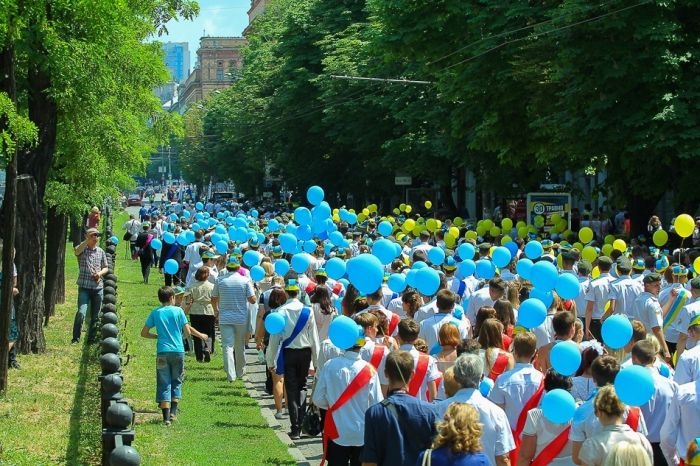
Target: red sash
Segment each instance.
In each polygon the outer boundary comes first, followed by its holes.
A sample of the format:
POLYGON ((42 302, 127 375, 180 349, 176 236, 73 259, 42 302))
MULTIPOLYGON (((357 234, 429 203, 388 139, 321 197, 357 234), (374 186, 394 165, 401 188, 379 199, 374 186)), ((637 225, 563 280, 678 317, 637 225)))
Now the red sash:
POLYGON ((415 397, 417 396, 425 378, 427 374, 429 360, 429 356, 422 353, 418 355, 418 359, 415 372, 412 376, 409 381, 408 388, 408 394, 415 397))
POLYGON ((508 358, 505 352, 500 351, 488 375, 489 378, 495 382, 497 377, 502 374, 506 370, 508 363, 508 358))
POLYGON ((370 358, 369 362, 377 371, 384 355, 384 346, 379 345, 375 345, 370 358))
POLYGON ((530 466, 546 466, 552 462, 552 460, 558 456, 567 444, 570 430, 572 426, 568 426, 556 437, 534 458, 530 464, 530 466))
POLYGON ((323 457, 320 466, 325 465, 328 440, 336 440, 339 436, 336 425, 333 418, 333 413, 354 397, 357 393, 369 383, 375 371, 371 365, 367 364, 355 377, 341 394, 334 404, 328 408, 324 419, 323 440, 323 457))
MULTIPOLYGON (((435 380, 436 388, 436 390, 440 388, 439 387, 443 380, 443 378, 442 376, 435 380)), ((430 391, 429 389, 428 389, 425 394, 427 400, 430 402, 435 401, 431 398, 430 391)))
POLYGON ((392 336, 398 325, 401 319, 399 315, 395 313, 392 313, 391 320, 390 318, 388 329, 388 336, 392 336))
POLYGON ((640 408, 636 407, 629 407, 628 415, 625 422, 632 430, 636 432, 638 428, 639 424, 640 416, 640 408))
POLYGON ((526 422, 528 412, 538 406, 544 393, 544 376, 540 385, 535 393, 525 403, 518 417, 513 435, 516 448, 510 452, 509 457, 510 455, 511 464, 517 464, 518 455, 521 442, 520 438, 526 422))

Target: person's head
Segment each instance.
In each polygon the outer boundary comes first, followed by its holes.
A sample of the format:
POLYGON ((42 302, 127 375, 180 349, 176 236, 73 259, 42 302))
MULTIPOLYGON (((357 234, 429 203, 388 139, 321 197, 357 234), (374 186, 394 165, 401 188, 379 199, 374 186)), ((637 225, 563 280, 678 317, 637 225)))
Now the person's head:
POLYGON ((369 307, 369 303, 366 296, 357 296, 354 301, 352 309, 353 309, 353 314, 355 314, 368 308, 369 307))
POLYGON ((439 343, 441 346, 456 347, 461 343, 460 333, 456 325, 450 322, 443 325, 439 329, 438 336, 439 343))
POLYGON ((503 349, 503 326, 496 318, 491 318, 484 321, 479 331, 478 338, 479 343, 483 349, 496 348, 503 349))
POLYGON ((404 293, 401 298, 404 312, 409 316, 412 317, 422 304, 420 296, 418 292, 412 290, 404 293))
POLYGON ((413 344, 418 337, 420 331, 420 327, 418 323, 414 320, 410 318, 404 318, 399 322, 398 327, 398 337, 402 344, 413 344))
POLYGON ((455 380, 453 367, 448 367, 443 373, 443 383, 446 397, 451 397, 461 388, 458 382, 455 380))
POLYGON ((314 304, 318 304, 321 309, 322 313, 326 314, 330 314, 332 311, 332 305, 331 301, 330 292, 326 286, 317 286, 314 290, 310 297, 310 302, 314 304))
POLYGON ((417 338, 414 342, 413 344, 416 350, 422 353, 427 354, 429 353, 429 349, 427 345, 427 342, 422 338, 417 338))
POLYGON ((622 441, 613 444, 604 461, 602 466, 653 466, 644 447, 640 444, 630 442, 622 441))
POLYGON ((196 281, 202 282, 206 281, 209 277, 210 273, 210 271, 209 267, 205 266, 201 266, 195 273, 195 277, 194 277, 196 281))
POLYGON ((378 303, 382 300, 383 296, 383 294, 381 288, 379 288, 374 292, 366 295, 366 298, 368 302, 368 304, 373 305, 378 303))
POLYGON ((389 353, 386 360, 385 367, 385 374, 391 385, 406 386, 414 371, 414 360, 412 355, 406 351, 397 350, 389 353))
POLYGON ((660 274, 653 272, 646 275, 643 279, 644 291, 648 292, 654 295, 658 295, 660 291, 661 287, 661 281, 662 279, 660 274))
POLYGON ((509 300, 505 299, 500 299, 495 302, 493 307, 496 312, 496 318, 503 324, 504 328, 515 324, 515 320, 513 306, 509 300))
POLYGON ((523 332, 515 335, 513 339, 513 354, 515 359, 519 362, 531 362, 535 357, 537 350, 537 339, 533 332, 523 332))
POLYGON ((479 384, 481 380, 484 368, 483 358, 476 354, 468 353, 464 353, 457 358, 453 367, 455 378, 462 388, 478 388, 479 384))
POLYGON ((481 439, 482 427, 478 410, 467 403, 451 403, 445 414, 444 419, 437 424, 437 435, 432 445, 433 449, 444 447, 448 449, 454 454, 462 454, 478 452, 481 450, 481 439))
POLYGON ((574 336, 575 330, 575 325, 576 317, 574 313, 566 311, 560 311, 555 314, 552 319, 552 326, 557 338, 561 340, 570 340, 574 336))
POLYGON ((600 388, 596 396, 594 403, 595 413, 598 418, 611 419, 620 419, 623 417, 625 410, 625 405, 620 401, 612 384, 608 384, 600 388))
POLYGON ((605 355, 596 358, 590 366, 590 370, 591 376, 597 387, 602 387, 614 383, 615 378, 620 370, 620 364, 613 356, 605 355))
POLYGON ((631 352, 632 361, 635 365, 648 366, 654 363, 658 350, 651 341, 645 339, 635 343, 631 352))
POLYGON ((544 390, 548 392, 555 389, 562 389, 570 392, 573 385, 572 377, 562 375, 552 368, 550 368, 546 373, 544 379, 544 390))
POLYGON ((445 289, 441 289, 436 296, 436 304, 438 311, 444 313, 448 313, 452 311, 454 307, 456 300, 456 295, 450 290, 445 289))
POLYGON ((173 303, 175 299, 175 291, 172 287, 168 286, 164 286, 158 289, 158 297, 160 304, 166 304, 173 303))
POLYGON ((483 306, 477 310, 474 326, 474 334, 478 335, 480 331, 482 325, 486 320, 491 318, 496 319, 497 315, 496 311, 493 307, 487 306, 483 306))
POLYGON ((377 337, 382 337, 386 336, 389 332, 389 320, 386 316, 381 310, 376 309, 368 312, 372 314, 377 318, 378 323, 377 328, 377 337))
POLYGON ((261 265, 263 268, 267 277, 270 277, 274 275, 274 267, 270 261, 269 260, 261 263, 261 265))
POLYGON ((474 338, 463 339, 456 349, 457 355, 458 357, 464 354, 479 354, 481 349, 478 340, 474 338))
POLYGON ((430 234, 429 232, 424 230, 425 231, 420 232, 419 237, 420 241, 424 243, 427 243, 430 239, 430 234))
POLYGON ((605 273, 609 272, 612 266, 612 260, 610 257, 606 256, 602 256, 598 258, 598 267, 601 273, 605 273))
POLYGON ((505 295, 506 289, 506 282, 499 277, 496 277, 489 280, 488 284, 489 288, 489 292, 490 298, 494 301, 500 299, 505 295))
POLYGON ((270 293, 268 300, 268 306, 272 309, 276 309, 284 304, 288 300, 288 296, 284 289, 280 288, 273 288, 270 293))
POLYGON ((378 317, 377 319, 376 315, 370 312, 366 312, 353 316, 354 321, 363 328, 365 336, 372 338, 376 337, 379 324, 378 317))
POLYGON ((86 231, 85 238, 86 242, 89 247, 94 247, 97 245, 99 238, 100 234, 98 229, 94 228, 90 228, 86 231))
POLYGON ((583 340, 584 333, 583 330, 583 324, 580 319, 576 319, 574 323, 575 327, 574 337, 571 339, 578 344, 580 344, 583 340))

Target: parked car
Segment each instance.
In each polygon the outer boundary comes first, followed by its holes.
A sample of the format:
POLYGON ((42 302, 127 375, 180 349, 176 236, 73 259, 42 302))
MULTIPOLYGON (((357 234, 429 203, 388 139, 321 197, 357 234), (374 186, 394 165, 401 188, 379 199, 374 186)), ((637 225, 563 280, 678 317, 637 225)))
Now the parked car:
POLYGON ((131 194, 127 199, 127 206, 142 206, 142 200, 139 194, 131 194))

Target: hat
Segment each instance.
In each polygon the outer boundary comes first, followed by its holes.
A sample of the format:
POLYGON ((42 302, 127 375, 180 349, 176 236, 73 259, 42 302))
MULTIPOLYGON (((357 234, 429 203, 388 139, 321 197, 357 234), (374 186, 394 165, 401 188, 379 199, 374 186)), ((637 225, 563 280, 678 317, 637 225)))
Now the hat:
POLYGON ((293 279, 289 279, 285 286, 285 291, 299 291, 300 289, 297 280, 293 279))
POLYGON ((248 246, 253 249, 257 249, 259 247, 260 243, 257 237, 257 236, 253 238, 248 240, 248 246))
POLYGON ((227 262, 226 267, 228 269, 236 269, 240 267, 240 263, 239 258, 233 255, 230 255, 227 262))
POLYGON ((202 253, 201 258, 203 259, 214 259, 220 257, 213 252, 214 251, 208 250, 202 253))
POLYGON ((644 270, 645 268, 645 264, 644 259, 640 258, 638 258, 633 261, 632 266, 634 270, 644 270))
POLYGON ((700 289, 700 276, 696 276, 690 281, 690 285, 692 289, 700 289))
POLYGON ((319 268, 319 269, 315 271, 314 276, 319 276, 326 277, 328 276, 326 270, 323 268, 319 268))
POLYGON ((598 258, 598 264, 603 265, 611 266, 612 264, 612 260, 610 257, 606 256, 602 256, 598 258))
POLYGON ((648 284, 654 283, 661 282, 661 275, 657 273, 653 272, 644 277, 643 279, 643 283, 648 284))
POLYGON ((86 231, 86 235, 89 236, 95 235, 100 236, 100 233, 98 229, 96 228, 90 228, 86 231))
POLYGON ((490 250, 492 246, 491 243, 485 242, 481 243, 478 246, 479 251, 488 251, 490 250))
POLYGON ((620 256, 617 260, 616 262, 618 267, 625 270, 631 270, 632 268, 632 264, 630 260, 626 257, 624 256, 620 256))
POLYGON ((280 257, 283 255, 283 251, 281 246, 278 245, 273 247, 271 253, 273 257, 280 257))
POLYGON ((242 253, 240 248, 238 247, 234 247, 231 253, 231 256, 239 258, 242 257, 242 253))
POLYGON ((541 241, 541 246, 542 244, 543 249, 551 249, 553 246, 553 241, 549 239, 545 239, 541 241))
POLYGON ((457 264, 453 256, 449 256, 447 257, 446 257, 444 262, 442 266, 445 271, 452 271, 456 269, 457 268, 457 264))
POLYGON ((580 260, 577 265, 577 269, 579 274, 582 275, 588 275, 591 273, 592 269, 592 265, 589 261, 585 260, 580 260))
POLYGON ((183 287, 179 286, 174 288, 175 296, 177 296, 187 294, 187 290, 183 287))
POLYGON ((698 325, 700 325, 700 312, 696 311, 695 313, 691 314, 689 322, 688 328, 698 325))
POLYGON ((672 272, 674 276, 687 276, 688 272, 688 270, 685 266, 676 264, 672 268, 672 272))
POLYGON ((336 257, 346 257, 347 253, 345 248, 338 248, 336 252, 336 257))
POLYGON ((94 213, 99 213, 99 208, 97 206, 93 206, 95 207, 92 207, 91 212, 94 213))

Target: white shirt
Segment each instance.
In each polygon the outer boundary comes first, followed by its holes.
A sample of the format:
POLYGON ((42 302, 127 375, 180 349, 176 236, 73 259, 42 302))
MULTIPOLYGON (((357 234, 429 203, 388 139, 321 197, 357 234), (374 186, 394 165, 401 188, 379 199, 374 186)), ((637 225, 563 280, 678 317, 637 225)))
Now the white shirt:
POLYGON ((668 463, 672 465, 678 463, 674 460, 678 457, 685 459, 688 443, 700 434, 700 380, 691 383, 680 385, 677 392, 672 401, 665 421, 661 430, 661 439, 660 446, 668 463))
POLYGON ((592 319, 601 319, 605 311, 605 306, 610 297, 610 283, 615 279, 607 273, 601 273, 599 277, 591 281, 586 297, 586 302, 593 302, 592 319))
MULTIPOLYGON (((365 411, 371 406, 383 400, 379 381, 376 371, 372 368, 373 374, 368 384, 364 387, 333 413, 329 412, 325 416, 332 415, 336 425, 339 437, 333 441, 337 444, 343 446, 364 446, 364 431, 365 411)), ((323 409, 328 409, 334 404, 352 381, 369 363, 361 359, 358 352, 346 351, 341 357, 333 358, 326 363, 316 383, 312 398, 315 405, 323 409)))
POLYGON ((683 352, 677 363, 675 371, 674 380, 677 384, 683 384, 693 382, 700 380, 700 341, 692 349, 688 349, 683 352))
MULTIPOLYGON (((593 396, 578 407, 574 415, 572 427, 568 438, 572 441, 582 442, 601 432, 603 427, 594 412, 594 404, 595 397, 593 396)), ((647 435, 647 428, 643 413, 640 409, 639 421, 637 431, 643 435, 647 435)), ((629 410, 627 406, 623 418, 625 423, 629 410)))
POLYGON ((654 444, 660 442, 660 432, 672 400, 678 389, 678 385, 671 380, 660 375, 658 371, 655 367, 649 367, 648 369, 651 374, 654 381, 655 392, 649 402, 639 407, 644 415, 645 422, 648 430, 647 439, 654 444))
POLYGON ((578 276, 579 284, 579 292, 578 296, 574 300, 576 305, 577 311, 577 316, 581 318, 585 318, 585 312, 587 304, 586 301, 586 294, 588 291, 591 281, 589 277, 578 276))
POLYGON ((590 466, 598 466, 602 465, 606 457, 614 445, 624 441, 634 443, 643 447, 650 460, 653 460, 653 454, 651 446, 649 442, 644 436, 632 431, 629 426, 624 424, 604 426, 599 433, 583 442, 579 455, 581 461, 590 466))
POLYGON ((636 319, 640 320, 645 326, 648 334, 651 334, 654 327, 659 327, 663 328, 663 317, 661 307, 659 303, 658 298, 650 293, 645 291, 638 296, 635 301, 635 305, 636 319))
POLYGON ((451 313, 435 313, 420 322, 420 330, 419 337, 426 341, 429 353, 432 353, 435 346, 440 347, 439 338, 439 331, 443 325, 448 325, 455 324, 460 334, 462 340, 469 338, 471 331, 471 325, 469 321, 465 319, 459 320, 454 317, 451 313))
POLYGON ((484 306, 493 307, 495 301, 491 298, 488 284, 482 288, 474 292, 469 299, 468 305, 465 310, 465 317, 471 322, 476 322, 476 316, 479 309, 484 306))
MULTIPOLYGON (((379 364, 379 367, 376 368, 378 373, 379 380, 381 385, 388 385, 389 382, 387 376, 386 378, 385 369, 386 359, 390 351, 388 347, 384 346, 383 349, 383 355, 379 364)), ((375 348, 377 347, 377 344, 373 341, 367 337, 365 345, 361 348, 360 353, 360 357, 365 361, 370 362, 375 348)))
MULTIPOLYGON (((559 435, 564 431, 571 422, 564 424, 553 423, 545 418, 541 408, 535 408, 530 410, 527 414, 526 422, 523 431, 523 435, 536 436, 537 440, 535 457, 559 435)), ((568 466, 572 464, 572 447, 571 442, 567 442, 562 451, 547 465, 552 466, 568 466)))
POLYGON ((503 410, 495 404, 481 395, 479 391, 473 388, 462 388, 453 396, 443 401, 437 403, 435 408, 438 414, 438 419, 442 419, 449 406, 452 402, 467 403, 474 407, 479 413, 482 430, 481 443, 483 452, 488 458, 491 466, 496 466, 495 456, 507 455, 515 446, 507 416, 503 410))
POLYGON ((423 320, 437 312, 437 306, 435 298, 430 301, 422 306, 415 312, 414 316, 414 320, 418 323, 422 322, 423 320))
POLYGON ((633 279, 628 275, 626 275, 612 282, 610 286, 610 300, 615 301, 615 313, 625 315, 632 321, 635 317, 634 309, 635 311, 634 301, 643 291, 643 287, 638 281, 633 279))
POLYGON ((552 322, 554 314, 550 313, 546 315, 545 319, 542 324, 537 327, 533 328, 532 331, 535 335, 537 340, 537 347, 538 349, 554 341, 555 335, 552 322))
POLYGON ((407 316, 403 308, 403 303, 400 295, 398 298, 392 299, 388 305, 386 306, 387 310, 392 312, 398 315, 403 319, 407 316))
POLYGON ((317 378, 320 377, 320 373, 325 365, 326 362, 338 356, 340 356, 345 352, 333 345, 329 338, 325 340, 321 341, 319 353, 317 360, 318 366, 317 378))
MULTIPOLYGON (((276 312, 284 315, 286 324, 283 332, 275 335, 270 335, 269 347, 266 353, 266 360, 268 367, 275 367, 278 350, 282 342, 292 335, 294 329, 304 307, 303 303, 293 298, 288 300, 285 304, 279 307, 276 312)), ((286 348, 295 349, 312 348, 312 362, 314 367, 318 367, 318 356, 320 348, 320 344, 313 311, 310 311, 308 320, 304 327, 286 348)))
MULTIPOLYGON (((426 374, 416 396, 417 399, 427 402, 428 400, 426 396, 429 382, 435 381, 441 377, 441 374, 438 369, 435 358, 428 356, 429 360, 426 374)), ((414 360, 414 372, 417 367, 420 353, 412 344, 405 344, 400 346, 400 350, 405 351, 409 351, 414 360)))
POLYGON ((534 368, 533 364, 520 363, 516 363, 513 369, 505 372, 497 377, 495 384, 489 395, 489 399, 498 405, 503 407, 512 429, 516 428, 518 419, 526 402, 531 399, 539 387, 544 377, 542 373, 534 368))

